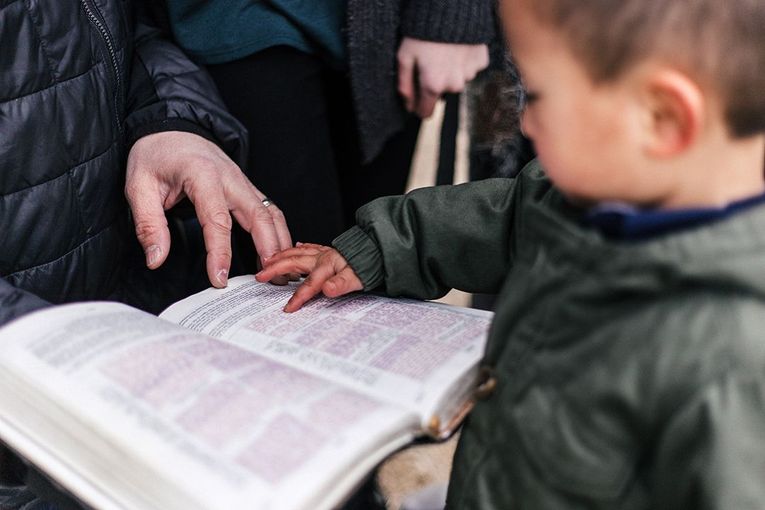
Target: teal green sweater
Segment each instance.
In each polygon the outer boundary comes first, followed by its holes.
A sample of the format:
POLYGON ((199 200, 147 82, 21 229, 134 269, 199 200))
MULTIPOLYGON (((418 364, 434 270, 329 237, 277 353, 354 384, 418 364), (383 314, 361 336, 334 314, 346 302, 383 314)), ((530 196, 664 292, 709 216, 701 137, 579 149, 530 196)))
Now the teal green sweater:
POLYGON ((272 46, 287 45, 309 53, 320 54, 334 67, 343 67, 346 59, 343 32, 346 7, 346 0, 231 0, 227 2, 192 0, 168 0, 169 17, 174 34, 180 45, 196 60, 205 64, 222 63, 242 58, 272 46))

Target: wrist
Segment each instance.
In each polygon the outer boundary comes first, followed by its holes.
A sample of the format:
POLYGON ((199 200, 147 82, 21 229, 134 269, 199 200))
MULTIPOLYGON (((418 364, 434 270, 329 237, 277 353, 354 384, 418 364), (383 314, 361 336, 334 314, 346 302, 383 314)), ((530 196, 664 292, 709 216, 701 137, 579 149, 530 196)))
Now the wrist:
POLYGON ((380 286, 384 283, 384 268, 381 253, 375 241, 358 226, 354 226, 333 240, 332 245, 345 259, 361 282, 365 291, 371 290, 380 286))

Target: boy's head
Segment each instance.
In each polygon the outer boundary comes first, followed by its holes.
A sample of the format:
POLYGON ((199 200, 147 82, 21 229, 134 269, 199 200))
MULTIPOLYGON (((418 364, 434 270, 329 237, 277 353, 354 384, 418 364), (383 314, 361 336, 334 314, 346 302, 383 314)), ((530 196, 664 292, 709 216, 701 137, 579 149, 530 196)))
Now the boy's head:
POLYGON ((706 202, 724 202, 762 191, 762 154, 765 138, 765 6, 761 0, 502 0, 502 14, 510 45, 528 91, 528 104, 523 123, 552 179, 565 192, 590 200, 622 200, 640 204, 664 206, 700 205, 706 202), (759 156, 757 180, 748 162, 759 156), (694 181, 706 179, 709 190, 694 181))

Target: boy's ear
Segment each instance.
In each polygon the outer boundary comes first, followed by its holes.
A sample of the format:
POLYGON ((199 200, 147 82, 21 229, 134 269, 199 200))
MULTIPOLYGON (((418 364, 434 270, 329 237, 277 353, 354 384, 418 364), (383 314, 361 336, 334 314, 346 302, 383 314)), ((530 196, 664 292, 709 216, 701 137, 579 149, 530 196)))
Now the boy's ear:
POLYGON ((660 70, 646 79, 645 86, 649 129, 647 147, 649 155, 661 158, 675 156, 685 151, 696 142, 702 130, 704 119, 704 96, 698 85, 686 75, 673 70, 660 70))

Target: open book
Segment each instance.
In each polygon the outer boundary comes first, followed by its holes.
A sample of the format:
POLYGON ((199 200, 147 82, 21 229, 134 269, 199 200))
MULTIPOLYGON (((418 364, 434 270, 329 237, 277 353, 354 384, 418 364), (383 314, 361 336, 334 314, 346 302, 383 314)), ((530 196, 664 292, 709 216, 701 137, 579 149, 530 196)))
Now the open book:
POLYGON ((357 294, 334 300, 319 297, 292 315, 280 311, 295 288, 256 283, 252 277, 233 278, 225 290, 209 289, 175 304, 158 317, 116 303, 85 303, 56 307, 28 315, 0 329, 0 439, 81 500, 97 509, 319 509, 337 507, 381 460, 416 437, 427 434, 439 439, 448 436, 468 410, 491 313, 430 303, 357 294))

